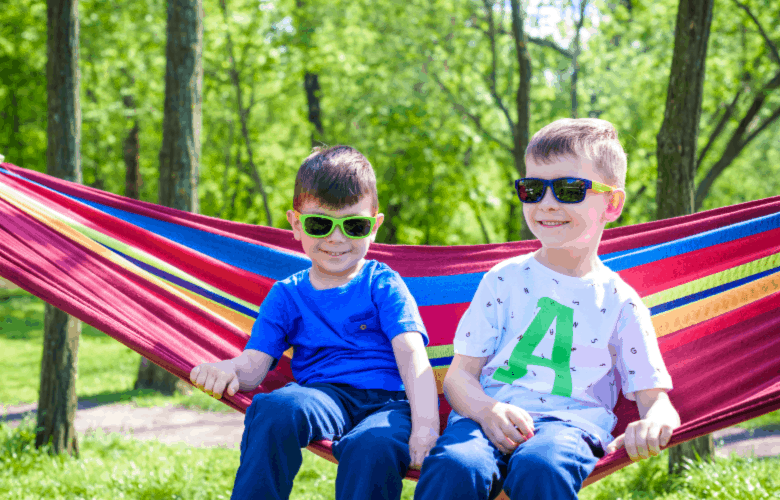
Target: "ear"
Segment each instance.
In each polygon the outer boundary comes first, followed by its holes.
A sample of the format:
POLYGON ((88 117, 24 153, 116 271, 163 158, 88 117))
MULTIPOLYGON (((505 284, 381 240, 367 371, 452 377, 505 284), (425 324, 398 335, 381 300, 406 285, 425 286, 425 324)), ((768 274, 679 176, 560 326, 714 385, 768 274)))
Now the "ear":
POLYGON ((623 209, 625 201, 625 192, 622 188, 614 190, 610 193, 610 198, 605 212, 604 217, 607 222, 613 222, 619 218, 623 209))
POLYGON ((300 224, 300 220, 296 218, 295 214, 293 210, 287 210, 286 214, 288 222, 292 227, 294 238, 299 241, 301 240, 302 229, 300 224))
POLYGON ((376 216, 376 222, 373 228, 371 238, 371 242, 373 243, 375 241, 379 227, 381 226, 384 220, 384 214, 380 213, 379 212, 376 216))

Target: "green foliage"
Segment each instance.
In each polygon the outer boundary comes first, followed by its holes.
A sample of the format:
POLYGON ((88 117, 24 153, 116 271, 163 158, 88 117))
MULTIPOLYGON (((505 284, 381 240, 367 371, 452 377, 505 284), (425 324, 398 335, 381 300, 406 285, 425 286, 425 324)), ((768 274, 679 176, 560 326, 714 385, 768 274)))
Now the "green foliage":
MULTIPOLYGON (((509 125, 489 86, 492 62, 484 3, 477 0, 346 1, 322 2, 231 0, 225 18, 218 0, 205 0, 203 120, 199 195, 203 214, 249 223, 266 224, 266 214, 249 165, 246 137, 251 141, 254 165, 265 187, 276 227, 287 227, 282 213, 289 208, 295 171, 310 149, 313 127, 309 122, 303 75, 307 72, 318 74, 324 135, 317 138, 327 145, 347 143, 366 153, 378 173, 380 204, 388 219, 377 240, 400 243, 448 245, 506 241, 510 205, 518 206, 511 187, 514 172, 509 125), (227 34, 231 37, 247 126, 244 136, 231 69, 227 34)), ((156 203, 164 85, 166 5, 164 1, 84 0, 79 4, 81 52, 82 160, 85 183, 119 194, 124 194, 123 143, 136 120, 140 130, 141 199, 156 203)), ((655 211, 655 137, 662 119, 678 1, 590 2, 581 45, 578 93, 580 116, 597 116, 614 122, 629 156, 628 205, 618 225, 650 221, 655 211)), ((46 75, 46 5, 42 0, 19 0, 0 11, 0 150, 11 163, 45 171, 46 75)), ((778 68, 753 22, 733 3, 716 4, 708 57, 700 140, 702 149, 737 90, 743 89, 735 113, 699 168, 699 181, 722 154, 726 142, 751 100, 778 68)), ((779 121, 753 140, 714 185, 702 208, 712 208, 775 195, 780 189, 779 121)), ((551 48, 531 44, 531 133, 553 120, 570 115, 571 60, 551 48)), ((518 74, 508 3, 496 2, 492 11, 495 25, 496 91, 512 120, 516 120, 515 96, 518 74)), ((569 50, 574 36, 575 3, 549 0, 530 8, 526 21, 529 34, 544 37, 569 50)), ((775 12, 748 1, 771 40, 780 41, 775 12)), ((758 118, 763 121, 780 103, 780 90, 771 94, 758 118)))

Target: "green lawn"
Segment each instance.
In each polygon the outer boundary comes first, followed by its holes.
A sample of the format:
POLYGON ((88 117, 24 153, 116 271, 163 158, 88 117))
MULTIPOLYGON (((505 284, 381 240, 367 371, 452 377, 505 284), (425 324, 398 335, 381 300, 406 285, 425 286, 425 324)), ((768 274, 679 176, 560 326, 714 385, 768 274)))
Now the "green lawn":
MULTIPOLYGON (((215 448, 204 449, 138 441, 116 435, 90 435, 80 439, 81 456, 77 459, 63 456, 53 457, 34 449, 33 421, 28 421, 15 430, 0 422, 0 499, 66 498, 71 499, 156 499, 160 498, 191 499, 228 498, 239 457, 239 450, 215 448)), ((586 500, 664 499, 669 500, 714 498, 748 500, 763 498, 780 498, 780 459, 718 459, 710 464, 692 465, 682 476, 669 480, 666 471, 666 454, 631 466, 583 490, 579 498, 586 500)), ((196 390, 190 395, 168 398, 132 390, 139 359, 137 354, 85 324, 79 349, 78 397, 107 403, 123 401, 142 406, 176 404, 218 411, 234 411, 196 390)), ((0 370, 6 381, 0 385, 0 405, 36 402, 39 382, 43 315, 43 303, 25 292, 0 290, 0 370)), ((303 468, 297 477, 292 499, 332 499, 336 466, 305 451, 303 468)), ((743 424, 747 428, 780 423, 780 411, 743 424)), ((415 483, 405 482, 403 499, 412 499, 415 483)))

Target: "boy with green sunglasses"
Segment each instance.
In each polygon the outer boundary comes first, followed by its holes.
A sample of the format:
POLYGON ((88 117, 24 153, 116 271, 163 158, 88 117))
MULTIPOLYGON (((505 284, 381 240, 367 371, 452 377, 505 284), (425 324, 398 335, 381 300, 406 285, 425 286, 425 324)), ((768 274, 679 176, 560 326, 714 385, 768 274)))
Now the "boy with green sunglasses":
POLYGON ((541 243, 540 250, 505 260, 485 274, 454 336, 454 356, 444 382, 444 392, 453 409, 447 427, 423 465, 415 496, 416 500, 489 498, 504 490, 510 499, 573 500, 601 456, 624 445, 632 461, 659 454, 681 422, 667 395, 672 381, 663 363, 648 309, 636 292, 598 258, 597 251, 605 225, 616 220, 623 209, 626 157, 611 123, 596 119, 563 119, 546 126, 533 137, 526 151, 527 177, 515 182, 526 223, 541 243), (612 435, 617 419, 613 410, 620 392, 637 403, 640 419, 630 424, 616 440, 612 435))
POLYGON ((246 414, 240 461, 232 498, 271 499, 288 498, 302 461, 301 449, 311 442, 324 439, 333 441, 333 456, 340 461, 335 487, 337 499, 368 498, 398 500, 402 490, 402 480, 409 467, 419 467, 439 434, 438 396, 434 377, 424 346, 429 341, 415 302, 400 276, 384 264, 364 259, 384 218, 378 209, 375 173, 366 158, 353 148, 339 146, 315 152, 303 162, 296 177, 293 208, 286 214, 296 240, 300 240, 305 254, 310 258, 313 266, 274 284, 263 302, 244 352, 236 359, 198 365, 191 372, 192 383, 217 397, 255 389, 286 350, 293 348, 291 366, 296 382, 270 393, 256 395, 246 414))

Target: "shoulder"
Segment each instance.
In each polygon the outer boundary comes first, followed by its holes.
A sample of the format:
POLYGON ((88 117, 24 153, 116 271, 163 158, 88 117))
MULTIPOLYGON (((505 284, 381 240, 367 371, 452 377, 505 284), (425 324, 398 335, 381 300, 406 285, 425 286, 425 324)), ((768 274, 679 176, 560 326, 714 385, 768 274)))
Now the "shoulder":
POLYGON ((385 286, 388 284, 394 285, 398 283, 404 283, 399 273, 386 264, 373 260, 367 260, 365 263, 361 273, 364 279, 370 283, 372 287, 381 286, 385 286))
POLYGON ((311 286, 308 280, 309 269, 305 269, 278 281, 270 289, 266 300, 275 298, 282 299, 301 294, 307 288, 311 287, 311 286))
POLYGON ((533 253, 529 253, 507 259, 498 263, 486 273, 483 278, 484 281, 503 281, 510 277, 514 279, 526 272, 531 270, 531 261, 533 258, 533 253))
POLYGON ((642 300, 637 291, 622 279, 619 274, 604 266, 602 272, 605 288, 614 295, 616 300, 624 304, 633 303, 637 305, 643 304, 642 300))

